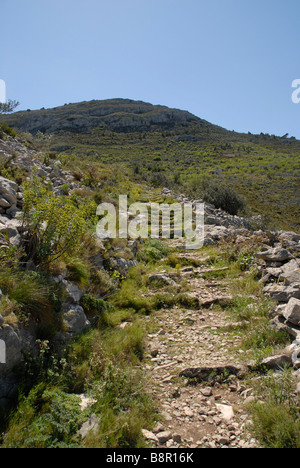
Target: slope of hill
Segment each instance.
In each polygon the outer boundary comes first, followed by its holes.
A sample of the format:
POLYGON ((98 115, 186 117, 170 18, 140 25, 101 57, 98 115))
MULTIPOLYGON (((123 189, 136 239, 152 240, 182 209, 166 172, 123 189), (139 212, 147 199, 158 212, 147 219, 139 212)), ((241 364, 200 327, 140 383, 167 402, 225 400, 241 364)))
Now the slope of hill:
POLYGON ((222 184, 232 187, 240 194, 246 197, 252 213, 265 215, 268 219, 269 226, 295 230, 299 230, 300 208, 300 141, 286 136, 241 134, 218 127, 187 112, 125 99, 103 100, 64 105, 53 109, 17 112, 9 116, 0 116, 0 121, 22 132, 29 142, 33 142, 42 151, 54 151, 68 155, 76 154, 87 160, 96 160, 106 164, 125 164, 135 175, 136 179, 152 184, 164 185, 175 190, 200 197, 203 193, 203 185, 222 184))
POLYGON ((154 448, 158 449, 233 448, 299 448, 299 385, 300 327, 300 235, 289 232, 259 232, 248 229, 246 220, 224 213, 210 205, 205 206, 206 229, 204 247, 199 250, 185 250, 186 239, 135 239, 97 239, 97 206, 100 201, 117 204, 118 194, 127 193, 131 204, 145 199, 148 203, 182 201, 183 197, 168 190, 135 183, 134 178, 121 164, 108 166, 78 157, 64 157, 35 151, 23 145, 19 139, 5 135, 0 142, 0 448, 154 448))

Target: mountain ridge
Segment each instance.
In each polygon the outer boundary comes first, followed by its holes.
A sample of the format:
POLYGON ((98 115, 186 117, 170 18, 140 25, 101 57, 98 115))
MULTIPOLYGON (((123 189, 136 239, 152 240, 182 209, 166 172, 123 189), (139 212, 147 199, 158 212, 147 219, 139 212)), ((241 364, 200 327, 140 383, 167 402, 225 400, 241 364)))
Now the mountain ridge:
POLYGON ((253 214, 263 214, 270 218, 270 225, 299 230, 299 209, 300 141, 286 135, 279 137, 267 134, 254 135, 230 131, 206 121, 186 111, 129 99, 109 99, 101 101, 84 101, 80 103, 67 104, 51 109, 41 109, 37 111, 23 111, 0 116, 0 124, 4 123, 15 129, 28 144, 42 152, 64 153, 65 157, 79 156, 86 161, 98 161, 108 166, 113 164, 135 173, 135 177, 150 184, 174 188, 180 192, 201 196, 203 182, 209 185, 226 185, 235 189, 238 193, 246 198, 253 214))
POLYGON ((35 134, 39 131, 46 133, 51 133, 59 130, 82 131, 82 132, 98 126, 105 126, 117 131, 122 131, 148 129, 153 125, 173 127, 176 124, 184 125, 190 122, 196 122, 205 125, 212 125, 187 111, 182 110, 160 105, 155 105, 141 101, 136 101, 128 99, 119 99, 85 101, 77 103, 72 103, 48 109, 20 111, 4 118, 6 122, 22 131, 26 131, 35 134))

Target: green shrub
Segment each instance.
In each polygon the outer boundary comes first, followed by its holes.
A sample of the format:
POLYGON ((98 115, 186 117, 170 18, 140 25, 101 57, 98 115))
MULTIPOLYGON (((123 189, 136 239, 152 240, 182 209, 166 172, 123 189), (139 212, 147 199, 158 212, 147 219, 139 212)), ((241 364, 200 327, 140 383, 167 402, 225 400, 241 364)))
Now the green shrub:
POLYGON ((281 330, 277 330, 271 327, 269 321, 264 321, 256 326, 255 325, 248 331, 247 335, 243 341, 243 345, 246 349, 259 350, 272 350, 279 346, 283 346, 289 344, 289 335, 287 331, 281 330))
POLYGON ((205 186, 203 196, 205 201, 212 204, 217 208, 220 208, 225 211, 232 215, 236 215, 240 213, 245 211, 247 207, 247 203, 244 197, 240 195, 231 187, 220 183, 215 183, 211 182, 205 186))
POLYGON ((254 434, 264 448, 300 448, 300 421, 295 420, 295 418, 285 406, 272 403, 266 404, 257 404, 254 409, 253 416, 254 430, 254 434))
POLYGON ((10 136, 14 138, 17 136, 16 132, 12 129, 5 123, 1 124, 0 125, 0 139, 3 139, 4 135, 6 135, 10 136))
POLYGON ((84 416, 79 405, 80 399, 75 395, 70 395, 57 388, 48 387, 43 383, 32 389, 27 398, 23 400, 11 421, 5 439, 3 446, 5 448, 59 448, 79 446, 75 436, 80 426, 84 421, 84 416))
POLYGON ((300 448, 300 414, 299 401, 294 392, 294 386, 291 372, 288 368, 279 372, 274 373, 270 372, 258 385, 257 392, 264 401, 253 404, 251 408, 253 424, 250 429, 253 434, 264 448, 300 448))
POLYGON ((95 410, 101 417, 97 434, 89 434, 84 444, 89 447, 106 448, 138 448, 146 446, 141 432, 141 429, 152 425, 155 420, 156 412, 153 403, 146 390, 147 383, 144 375, 139 371, 129 369, 125 369, 109 364, 103 378, 99 384, 95 389, 98 397, 98 402, 95 410))
POLYGON ((169 254, 171 251, 170 247, 169 247, 164 243, 158 240, 153 239, 146 242, 145 244, 138 254, 138 259, 141 261, 148 263, 154 263, 160 260, 169 254))
POLYGON ((66 266, 68 271, 68 279, 78 284, 78 285, 85 286, 89 283, 89 269, 85 262, 84 261, 80 259, 75 257, 75 258, 68 259, 66 262, 66 266))
POLYGON ((9 300, 15 304, 15 308, 14 312, 18 315, 20 319, 32 320, 44 326, 48 324, 53 324, 55 319, 55 311, 58 298, 52 288, 46 281, 44 277, 34 272, 25 272, 14 270, 10 268, 5 268, 0 274, 0 288, 4 295, 8 296, 9 300))
POLYGON ((80 246, 84 235, 92 226, 96 221, 96 206, 94 202, 83 202, 77 207, 70 197, 56 197, 52 192, 48 192, 44 186, 40 185, 40 180, 26 185, 24 191, 24 206, 23 206, 25 225, 28 232, 27 247, 27 252, 28 258, 33 260, 38 264, 48 264, 56 260, 64 255, 68 255, 72 256, 80 246))
POLYGON ((93 297, 93 296, 89 294, 85 294, 82 298, 81 303, 82 307, 84 308, 87 313, 94 313, 101 314, 106 311, 110 308, 110 305, 105 301, 101 299, 97 299, 93 297))
POLYGON ((144 332, 142 328, 139 324, 134 323, 128 326, 124 329, 116 329, 102 337, 105 341, 104 345, 107 353, 113 361, 118 363, 125 362, 128 364, 133 363, 135 364, 143 359, 144 351, 144 332))

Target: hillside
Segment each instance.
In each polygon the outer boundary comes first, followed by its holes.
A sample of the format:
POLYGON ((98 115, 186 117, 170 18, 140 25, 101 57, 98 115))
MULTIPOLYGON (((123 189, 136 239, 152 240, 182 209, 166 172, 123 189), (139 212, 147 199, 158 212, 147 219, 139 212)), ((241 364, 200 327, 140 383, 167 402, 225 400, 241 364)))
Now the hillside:
POLYGON ((265 216, 268 227, 279 227, 298 231, 300 227, 300 141, 285 136, 241 134, 218 127, 185 111, 122 99, 105 100, 66 105, 52 109, 18 112, 8 116, 0 116, 0 121, 22 132, 27 141, 35 145, 42 151, 58 152, 68 155, 78 155, 88 161, 99 161, 105 164, 124 165, 134 173, 136 180, 166 186, 191 195, 203 196, 203 185, 216 184, 224 184, 232 187, 247 199, 252 214, 265 216))
POLYGON ((300 235, 290 232, 253 231, 245 218, 230 215, 205 203, 205 236, 203 249, 189 251, 184 248, 186 239, 115 239, 101 240, 96 237, 97 206, 101 201, 117 204, 119 194, 127 193, 131 204, 140 201, 169 203, 187 201, 196 206, 196 200, 160 187, 154 188, 134 181, 130 172, 120 165, 108 165, 75 156, 70 157, 38 152, 23 145, 19 139, 4 134, 0 139, 0 368, 0 448, 141 448, 166 449, 283 447, 299 449, 300 339, 300 235))

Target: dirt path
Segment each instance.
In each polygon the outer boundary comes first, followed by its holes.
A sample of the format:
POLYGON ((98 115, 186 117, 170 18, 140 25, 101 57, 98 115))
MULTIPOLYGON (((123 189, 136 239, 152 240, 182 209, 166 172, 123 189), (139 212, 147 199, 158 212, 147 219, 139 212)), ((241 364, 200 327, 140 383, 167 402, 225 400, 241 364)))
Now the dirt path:
POLYGON ((205 280, 200 276, 195 278, 194 272, 201 273, 201 269, 182 268, 182 273, 187 279, 191 295, 198 298, 205 305, 199 310, 188 310, 177 307, 167 310, 162 310, 154 317, 154 327, 159 331, 149 336, 149 361, 147 368, 155 396, 164 419, 163 423, 157 425, 152 433, 145 433, 155 446, 174 448, 183 447, 202 448, 229 447, 246 448, 255 446, 255 442, 244 427, 249 424, 245 406, 245 399, 249 395, 249 391, 242 381, 227 370, 225 380, 218 377, 206 382, 201 379, 195 384, 180 374, 190 375, 185 370, 192 368, 202 369, 207 368, 222 368, 240 365, 243 352, 239 348, 239 338, 231 336, 226 330, 229 324, 228 318, 222 308, 213 307, 213 303, 231 299, 223 283, 205 280))

